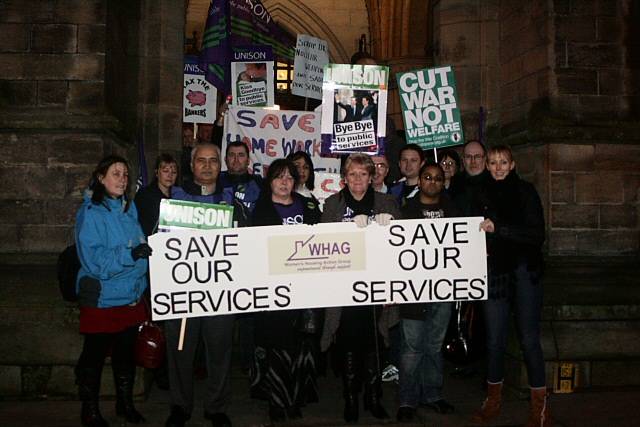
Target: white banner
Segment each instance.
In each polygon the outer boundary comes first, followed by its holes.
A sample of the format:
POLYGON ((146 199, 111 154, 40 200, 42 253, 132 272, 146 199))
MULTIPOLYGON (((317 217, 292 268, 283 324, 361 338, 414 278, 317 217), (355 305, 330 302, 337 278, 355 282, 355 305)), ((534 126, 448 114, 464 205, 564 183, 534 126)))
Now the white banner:
POLYGON ((480 217, 392 221, 390 226, 382 227, 374 224, 362 229, 351 223, 331 223, 314 225, 256 227, 213 230, 186 230, 153 234, 148 241, 154 252, 150 259, 151 292, 153 320, 162 320, 270 310, 360 305, 479 300, 487 298, 487 276, 485 234, 479 230, 480 217))
MULTIPOLYGON (((273 110, 251 107, 242 107, 230 106, 225 118, 225 124, 222 151, 224 156, 228 142, 241 140, 249 147, 250 157, 250 169, 255 173, 266 176, 266 169, 271 162, 277 159, 287 157, 291 152, 304 151, 309 154, 313 162, 315 171, 337 173, 340 169, 340 160, 333 157, 321 157, 320 136, 320 113, 305 111, 281 110, 273 110)), ((227 169, 223 162, 223 170, 227 169)))
POLYGON ((291 93, 295 95, 322 100, 323 67, 328 64, 328 46, 326 41, 304 34, 298 34, 295 52, 294 65, 294 74, 291 86, 291 93))

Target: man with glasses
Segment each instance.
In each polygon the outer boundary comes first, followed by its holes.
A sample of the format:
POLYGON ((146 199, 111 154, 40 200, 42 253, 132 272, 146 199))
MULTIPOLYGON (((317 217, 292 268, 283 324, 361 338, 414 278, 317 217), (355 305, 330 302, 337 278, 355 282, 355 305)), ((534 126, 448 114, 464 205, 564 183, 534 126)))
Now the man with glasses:
MULTIPOLYGON (((400 422, 410 422, 414 420, 416 408, 422 406, 441 414, 451 413, 455 408, 442 397, 442 390, 444 381, 442 347, 451 314, 452 303, 438 303, 421 303, 403 304, 399 306, 401 320, 400 324, 401 340, 398 399, 399 407, 396 419, 400 422)), ((419 193, 408 201, 402 209, 403 219, 432 219, 458 216, 458 210, 448 197, 442 195, 444 184, 444 171, 437 163, 427 163, 419 170, 419 193)))
POLYGON ((471 140, 466 143, 463 148, 463 156, 464 172, 456 175, 452 179, 450 187, 450 194, 460 210, 463 216, 483 216, 482 203, 485 185, 490 175, 486 168, 486 147, 477 141, 471 140))
POLYGON ((372 180, 372 186, 374 190, 386 194, 388 189, 385 183, 385 180, 389 172, 389 164, 385 156, 375 155, 377 156, 371 156, 375 167, 375 173, 372 180))

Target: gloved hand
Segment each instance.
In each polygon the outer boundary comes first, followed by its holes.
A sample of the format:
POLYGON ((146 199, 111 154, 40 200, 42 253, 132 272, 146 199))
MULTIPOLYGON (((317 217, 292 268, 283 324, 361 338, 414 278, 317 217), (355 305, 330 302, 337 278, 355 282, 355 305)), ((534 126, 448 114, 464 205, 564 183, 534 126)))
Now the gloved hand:
POLYGON ((148 258, 152 253, 152 248, 146 243, 142 243, 137 246, 131 250, 131 255, 134 261, 136 261, 141 258, 148 258))
POLYGON ((389 225, 391 220, 394 219, 393 216, 387 213, 380 213, 375 215, 375 222, 381 226, 387 226, 389 225))
POLYGON ((354 222, 359 228, 363 228, 367 227, 368 223, 368 219, 369 219, 367 215, 362 214, 360 215, 356 215, 354 218, 354 222))

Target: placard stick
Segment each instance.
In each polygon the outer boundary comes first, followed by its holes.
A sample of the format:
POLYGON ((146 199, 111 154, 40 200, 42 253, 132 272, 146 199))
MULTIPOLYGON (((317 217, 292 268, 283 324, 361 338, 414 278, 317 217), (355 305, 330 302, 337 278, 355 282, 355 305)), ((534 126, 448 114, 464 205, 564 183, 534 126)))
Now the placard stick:
POLYGON ((437 151, 435 147, 433 149, 434 155, 434 159, 437 164, 438 162, 438 160, 437 151))
POLYGON ((182 318, 181 323, 179 338, 178 347, 178 351, 182 351, 183 348, 184 338, 186 327, 187 318, 182 318))

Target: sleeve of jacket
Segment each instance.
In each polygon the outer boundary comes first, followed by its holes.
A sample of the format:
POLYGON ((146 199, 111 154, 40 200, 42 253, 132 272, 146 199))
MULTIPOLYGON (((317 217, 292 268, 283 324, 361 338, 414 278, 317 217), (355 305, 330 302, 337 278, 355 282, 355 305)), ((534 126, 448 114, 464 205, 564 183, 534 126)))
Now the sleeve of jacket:
POLYGON ((131 247, 126 244, 120 244, 111 248, 106 245, 107 240, 106 235, 108 231, 105 223, 102 222, 98 215, 94 214, 91 209, 87 209, 84 216, 78 223, 77 243, 78 251, 81 262, 86 270, 93 276, 101 280, 105 280, 124 272, 136 265, 131 255, 131 247))
POLYGON ((396 199, 392 195, 379 193, 375 193, 374 197, 379 200, 375 204, 376 206, 374 207, 375 213, 387 213, 391 215, 395 219, 402 219, 402 215, 399 208, 396 199))
POLYGON ((542 205, 538 194, 533 185, 525 181, 521 181, 519 190, 522 206, 522 212, 524 216, 524 221, 522 225, 511 224, 497 225, 496 234, 502 238, 518 243, 526 244, 538 247, 542 245, 545 239, 545 225, 542 205))
POLYGON ((326 223, 331 222, 335 222, 339 221, 339 202, 340 194, 336 193, 325 200, 323 211, 321 217, 321 222, 326 223))

